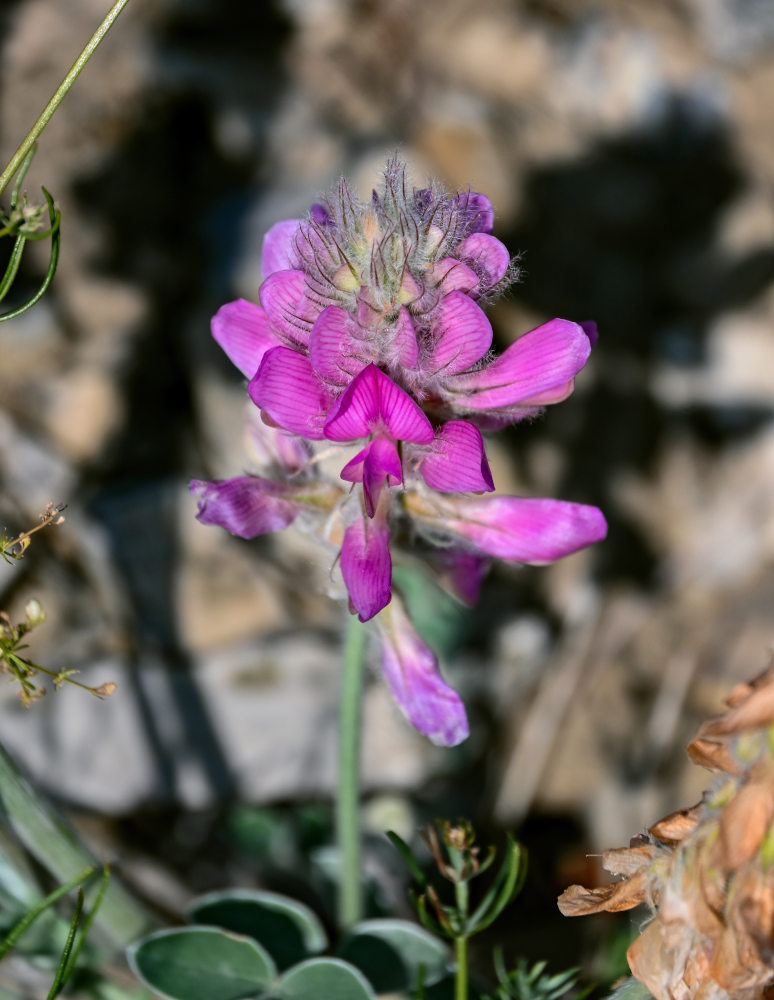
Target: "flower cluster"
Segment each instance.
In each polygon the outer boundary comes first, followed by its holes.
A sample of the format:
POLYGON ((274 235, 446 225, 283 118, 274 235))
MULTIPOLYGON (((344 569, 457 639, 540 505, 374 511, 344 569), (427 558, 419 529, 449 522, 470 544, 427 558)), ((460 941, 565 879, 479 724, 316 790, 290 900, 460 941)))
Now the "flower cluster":
POLYGON ((737 686, 728 697, 726 714, 706 723, 687 748, 691 759, 715 772, 715 782, 698 805, 663 818, 628 847, 603 853, 604 868, 624 878, 595 890, 572 885, 559 899, 560 910, 567 916, 628 909, 647 900, 653 910, 653 919, 627 951, 631 970, 657 1000, 756 1000, 774 995, 774 665, 750 683, 737 686))
POLYGON ((492 355, 492 328, 481 306, 510 284, 517 270, 505 246, 491 234, 493 213, 490 201, 480 193, 449 194, 440 187, 409 188, 403 163, 393 158, 385 168, 382 188, 368 203, 356 199, 344 181, 324 203, 313 205, 307 219, 278 222, 263 241, 260 306, 241 299, 223 306, 212 320, 213 336, 248 380, 248 395, 261 413, 252 430, 266 473, 217 482, 193 482, 192 489, 200 498, 198 518, 247 538, 286 527, 298 517, 317 514, 324 535, 340 549, 340 568, 353 611, 364 621, 375 618, 382 640, 384 676, 410 721, 437 744, 455 744, 467 735, 467 719, 458 695, 442 680, 433 654, 421 641, 392 583, 392 559, 404 541, 412 548, 427 541, 435 571, 460 598, 473 603, 490 557, 530 562, 551 561, 602 538, 607 528, 597 508, 552 500, 480 496, 495 490, 481 433, 533 415, 568 395, 597 335, 593 325, 554 319, 525 334, 499 356, 492 355), (335 482, 320 474, 317 449, 350 449, 335 482))

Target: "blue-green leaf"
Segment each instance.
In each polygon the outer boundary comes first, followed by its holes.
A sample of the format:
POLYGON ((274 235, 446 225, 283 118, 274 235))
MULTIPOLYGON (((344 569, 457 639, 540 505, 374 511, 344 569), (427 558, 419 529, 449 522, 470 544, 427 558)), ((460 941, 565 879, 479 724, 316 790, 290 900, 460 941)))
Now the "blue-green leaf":
POLYGON ((377 1000, 368 982, 359 970, 338 959, 322 958, 309 960, 292 968, 283 976, 276 991, 276 996, 281 1000, 348 1000, 377 1000))
POLYGON ((338 950, 339 956, 361 970, 378 993, 407 991, 416 985, 422 967, 424 981, 428 986, 440 979, 448 969, 451 956, 446 946, 421 927, 410 922, 396 919, 379 919, 360 922, 354 927, 344 940, 338 950))
POLYGON ((257 996, 270 982, 277 973, 273 960, 261 946, 251 939, 235 935, 214 927, 192 927, 160 931, 150 935, 130 947, 127 952, 129 963, 136 975, 156 993, 166 1000, 241 1000, 257 996))
POLYGON ((319 919, 309 907, 288 897, 267 891, 237 889, 211 892, 195 900, 189 912, 190 920, 195 923, 212 925, 256 939, 271 956, 281 971, 326 949, 328 942, 327 935, 319 919))

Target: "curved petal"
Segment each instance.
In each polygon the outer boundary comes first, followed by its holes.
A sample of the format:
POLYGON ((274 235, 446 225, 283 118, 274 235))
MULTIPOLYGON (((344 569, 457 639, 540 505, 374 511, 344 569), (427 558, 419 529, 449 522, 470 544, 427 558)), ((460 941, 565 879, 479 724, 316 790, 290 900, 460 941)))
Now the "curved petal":
POLYGON ((448 382, 448 388, 455 392, 465 392, 464 400, 459 401, 468 409, 483 410, 519 404, 525 405, 555 401, 567 396, 568 384, 587 361, 591 348, 588 335, 578 324, 560 319, 554 319, 520 337, 500 356, 478 371, 458 375, 448 382))
POLYGON ((297 266, 297 253, 295 247, 295 238, 301 219, 290 219, 280 221, 271 226, 264 236, 262 245, 260 266, 262 276, 264 280, 277 271, 291 269, 297 266))
POLYGON ((430 443, 433 438, 432 425, 420 408, 409 395, 373 364, 369 364, 353 380, 331 409, 324 426, 324 436, 330 440, 341 441, 356 440, 384 428, 394 440, 411 441, 418 443, 430 443))
POLYGON ((248 378, 252 377, 256 372, 266 351, 278 345, 276 337, 272 333, 267 315, 261 307, 244 299, 238 299, 222 306, 212 318, 211 327, 213 337, 236 367, 248 378))
POLYGON ((253 476, 242 476, 230 480, 216 481, 191 480, 190 491, 199 498, 197 518, 201 523, 218 525, 243 538, 251 538, 264 533, 280 530, 292 523, 302 506, 276 493, 281 484, 253 476))
POLYGON ((456 249, 455 254, 481 277, 479 291, 483 292, 490 288, 503 278, 510 265, 510 255, 504 244, 493 236, 483 232, 472 232, 456 249))
POLYGON ((492 327, 486 316, 476 302, 462 292, 455 290, 444 296, 435 314, 432 334, 434 342, 430 354, 422 363, 426 370, 450 375, 465 371, 486 354, 492 343, 492 327))
POLYGON ((469 232, 477 232, 490 233, 494 224, 494 213, 492 203, 488 197, 478 192, 468 191, 457 194, 454 200, 463 212, 469 232))
POLYGON ((415 328, 409 312, 405 306, 401 306, 395 326, 395 332, 391 351, 397 355, 398 368, 415 368, 418 356, 418 348, 415 328))
POLYGON ((369 620, 391 601, 391 560, 389 548, 389 529, 385 519, 360 517, 345 530, 341 551, 341 571, 351 602, 361 621, 369 620))
POLYGON ((306 280, 303 271, 286 269, 273 272, 262 284, 259 291, 261 303, 276 333, 291 346, 305 347, 308 343, 310 331, 320 310, 309 299, 306 294, 306 280))
POLYGON ((432 448, 420 464, 419 471, 429 487, 444 492, 488 492, 494 490, 494 484, 485 452, 483 438, 478 428, 464 420, 448 421, 437 429, 432 448))
POLYGON ((402 466, 396 445, 388 436, 380 435, 373 440, 341 470, 341 478, 349 482, 363 482, 363 487, 366 511, 369 517, 373 517, 382 491, 386 485, 395 486, 402 482, 402 466))
POLYGON ((481 586, 491 562, 489 557, 467 549, 441 548, 433 551, 430 558, 442 586, 464 603, 470 606, 475 605, 480 596, 481 586))
POLYGON ((348 385, 354 376, 360 372, 370 360, 364 356, 366 344, 352 335, 351 325, 355 322, 348 312, 339 306, 332 305, 325 308, 316 319, 309 338, 309 349, 311 362, 315 370, 322 379, 337 386, 348 385))
POLYGON ((446 257, 437 261, 428 272, 428 279, 446 294, 454 290, 459 290, 463 292, 470 292, 479 285, 479 277, 468 265, 453 257, 446 257))
POLYGON ((592 348, 596 345, 599 335, 597 325, 595 321, 590 320, 588 321, 581 321, 579 324, 586 334, 592 348))
POLYGON ((600 510, 593 506, 541 498, 496 497, 486 498, 462 498, 439 496, 431 503, 412 494, 405 497, 404 506, 413 516, 439 530, 460 536, 481 552, 492 556, 528 563, 547 563, 567 555, 604 538, 607 532, 606 520, 600 510))
POLYGON ((393 697, 412 725, 438 746, 455 746, 468 737, 469 729, 465 710, 459 695, 442 678, 434 654, 419 636, 397 595, 382 612, 377 620, 382 639, 382 670, 393 697))
POLYGON ((266 353, 258 371, 249 384, 248 391, 251 398, 276 424, 302 437, 313 440, 320 440, 324 437, 323 428, 326 412, 330 404, 330 398, 316 376, 308 357, 286 347, 276 347, 266 353))

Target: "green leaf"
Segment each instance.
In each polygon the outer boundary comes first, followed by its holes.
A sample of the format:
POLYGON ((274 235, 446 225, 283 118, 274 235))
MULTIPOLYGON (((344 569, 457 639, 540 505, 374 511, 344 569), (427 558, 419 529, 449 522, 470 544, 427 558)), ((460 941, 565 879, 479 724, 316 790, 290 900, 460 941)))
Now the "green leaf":
POLYGON ((271 956, 281 971, 326 949, 328 942, 327 935, 319 919, 311 909, 298 901, 272 892, 253 890, 223 890, 209 893, 195 900, 189 912, 190 920, 195 923, 212 925, 256 939, 271 956))
POLYGON ((509 903, 516 897, 523 887, 526 874, 526 853, 524 848, 514 840, 509 833, 505 859, 492 885, 482 901, 470 918, 468 924, 470 934, 475 934, 491 925, 509 903))
POLYGON ((396 849, 400 854, 408 868, 413 878, 418 884, 420 888, 424 888, 427 884, 427 878, 419 865, 407 843, 394 831, 388 830, 386 835, 396 849))
POLYGON ((276 974, 274 962, 266 951, 253 940, 235 935, 214 927, 194 927, 158 931, 133 945, 126 951, 131 968, 142 981, 165 1000, 237 1000, 257 996, 276 974))
POLYGON ((282 978, 275 994, 281 1000, 348 1000, 377 1000, 368 982, 359 970, 338 959, 324 958, 311 959, 292 968, 282 978))
POLYGON ((354 927, 344 940, 338 950, 339 956, 359 969, 365 974, 377 993, 398 992, 409 990, 415 986, 423 968, 423 981, 429 985, 439 980, 449 968, 450 955, 445 945, 422 928, 410 922, 396 919, 379 919, 360 922, 354 927))

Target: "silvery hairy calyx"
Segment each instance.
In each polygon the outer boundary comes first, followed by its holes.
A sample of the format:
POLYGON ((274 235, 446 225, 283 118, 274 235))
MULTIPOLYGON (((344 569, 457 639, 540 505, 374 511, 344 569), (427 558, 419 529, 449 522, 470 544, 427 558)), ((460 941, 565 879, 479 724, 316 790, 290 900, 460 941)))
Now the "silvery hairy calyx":
POLYGON ((368 202, 357 199, 344 181, 303 219, 281 220, 268 231, 263 242, 260 305, 240 299, 222 306, 211 323, 215 339, 248 380, 248 394, 261 416, 251 425, 261 462, 255 473, 215 482, 194 481, 191 488, 199 497, 199 520, 249 538, 298 523, 315 526, 321 540, 334 550, 352 610, 363 621, 374 619, 381 640, 383 673, 396 701, 413 725, 438 745, 455 745, 469 734, 461 698, 442 679, 434 654, 420 638, 392 581, 392 559, 420 544, 441 584, 466 603, 475 602, 484 572, 493 557, 527 563, 548 563, 603 538, 606 522, 596 507, 556 500, 496 495, 482 435, 530 416, 567 397, 597 338, 594 324, 554 319, 524 334, 498 356, 492 349, 493 331, 483 307, 515 281, 516 266, 504 244, 491 235, 494 209, 485 195, 470 191, 452 195, 436 184, 419 189, 408 186, 404 164, 396 158, 387 162, 381 188, 368 202), (323 475, 315 456, 341 448, 341 466, 336 478, 323 475))

